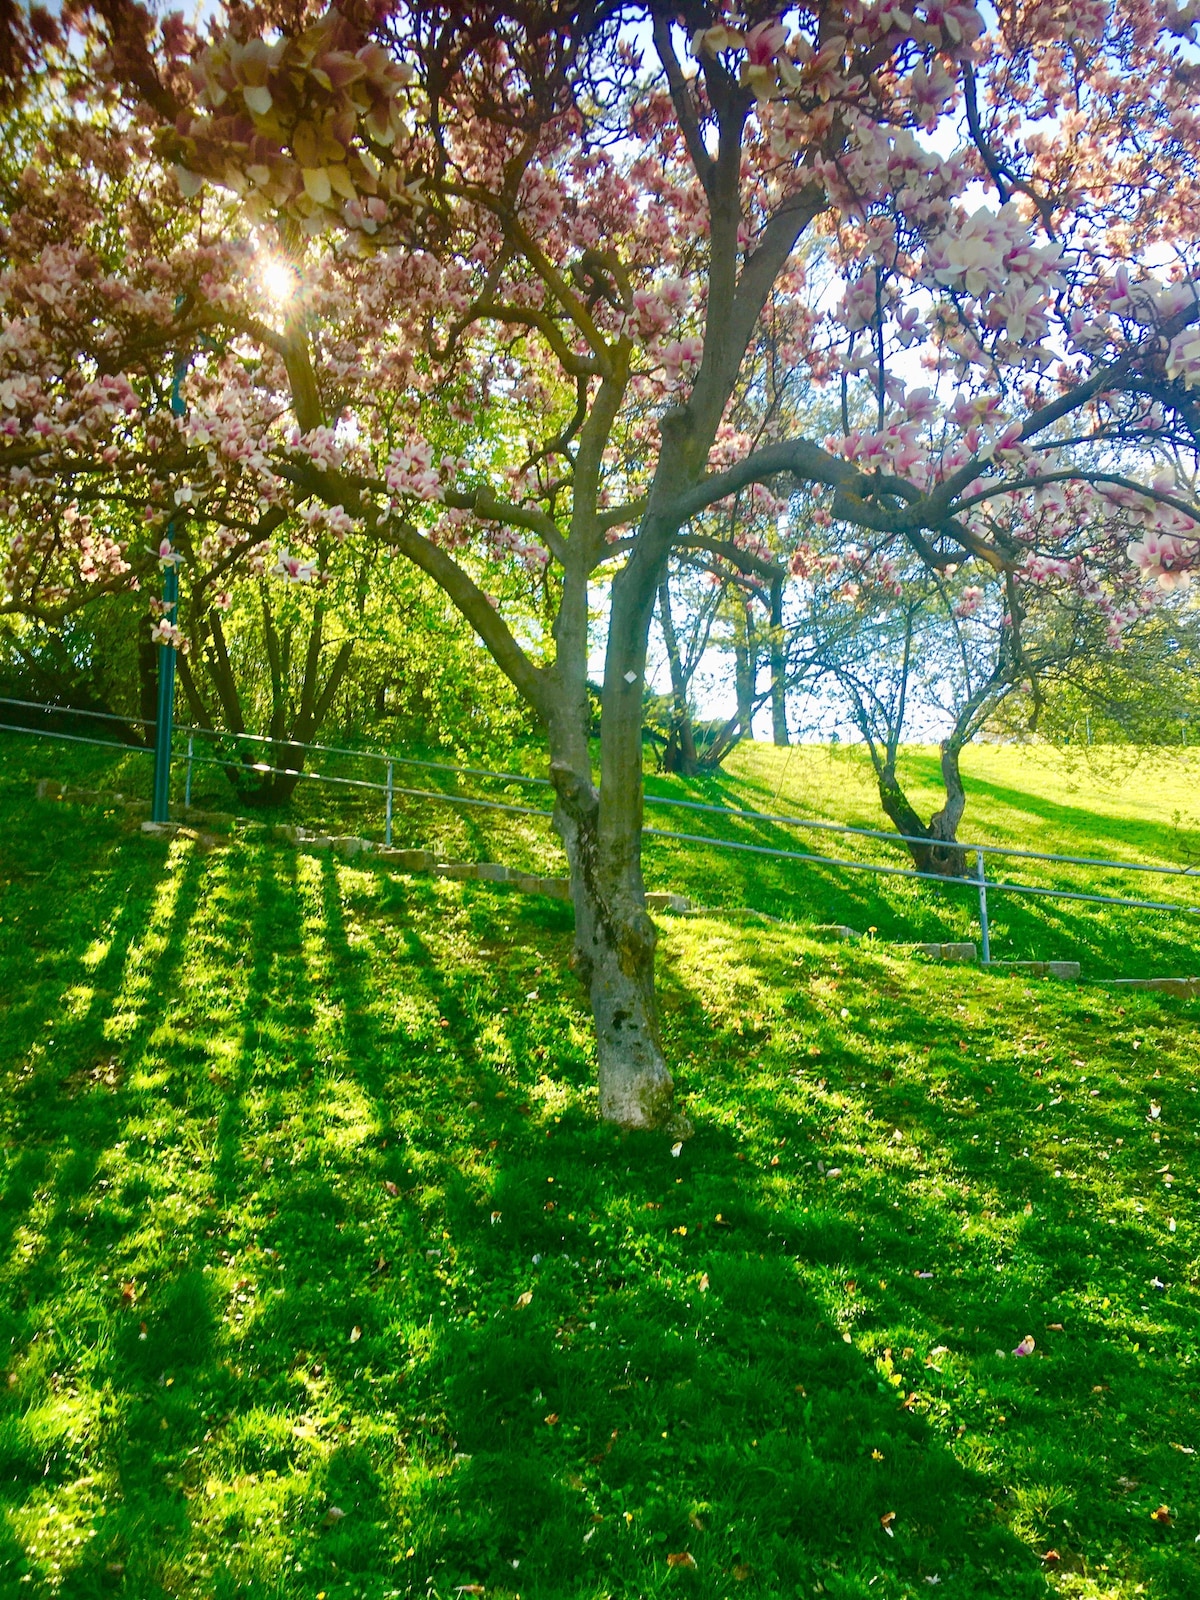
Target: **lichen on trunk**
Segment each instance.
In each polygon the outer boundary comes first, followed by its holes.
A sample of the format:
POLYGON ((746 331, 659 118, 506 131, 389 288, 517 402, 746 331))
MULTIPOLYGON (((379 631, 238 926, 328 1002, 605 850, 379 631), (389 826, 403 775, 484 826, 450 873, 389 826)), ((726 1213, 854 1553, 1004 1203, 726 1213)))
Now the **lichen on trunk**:
POLYGON ((672 1118, 674 1087, 661 1044, 654 982, 655 928, 646 911, 636 851, 621 872, 605 861, 599 838, 600 797, 590 780, 566 763, 556 762, 550 767, 556 793, 554 823, 567 855, 575 917, 574 967, 588 995, 595 1023, 601 1117, 627 1129, 660 1128, 672 1118))

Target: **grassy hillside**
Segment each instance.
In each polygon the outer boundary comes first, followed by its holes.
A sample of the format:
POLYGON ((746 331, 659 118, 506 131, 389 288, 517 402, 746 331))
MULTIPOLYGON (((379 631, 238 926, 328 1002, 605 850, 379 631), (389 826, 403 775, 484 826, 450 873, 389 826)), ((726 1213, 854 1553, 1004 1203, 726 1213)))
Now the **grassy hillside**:
MULTIPOLYGON (((211 854, 141 836, 117 814, 31 804, 28 775, 57 768, 6 748, 0 772, 0 1070, 4 1070, 0 1290, 8 1378, 0 1390, 0 1594, 141 1600, 357 1600, 475 1594, 540 1600, 691 1596, 1127 1600, 1191 1600, 1200 1590, 1200 1244, 1195 1002, 1014 979, 898 960, 881 943, 829 947, 794 928, 698 917, 663 923, 662 986, 667 1043, 696 1133, 675 1156, 664 1139, 623 1140, 597 1127, 587 1020, 568 972, 569 907, 476 885, 395 877, 243 837, 211 854)), ((727 791, 770 798, 776 755, 754 750, 727 791)), ((817 804, 820 761, 795 755, 785 771, 791 800, 817 804)), ((740 897, 800 908, 804 892, 749 871, 740 897)), ((1018 801, 993 798, 987 825, 1017 827, 1018 801)), ((1160 816, 1130 848, 1166 847, 1170 815, 1160 816)), ((874 906, 941 916, 882 891, 874 906)), ((1085 938, 1085 913, 1062 914, 1058 931, 1085 938)))
MULTIPOLYGON (((979 746, 964 757, 969 804, 961 835, 967 841, 1048 852, 1200 868, 1200 750, 1168 751, 1135 761, 1115 751, 979 746)), ((979 939, 978 896, 970 889, 649 838, 644 856, 648 887, 677 889, 705 907, 756 909, 800 924, 842 922, 893 943, 979 939)), ((673 797, 873 828, 887 828, 862 749, 802 746, 782 751, 759 743, 737 751, 726 773, 698 782, 649 776, 647 827, 896 867, 912 866, 901 845, 716 816, 656 803, 673 797)), ((995 892, 989 901, 995 959, 1079 959, 1086 978, 1189 975, 1200 970, 1196 949, 1200 919, 1184 916, 995 892)), ((564 871, 561 853, 545 820, 397 795, 394 836, 398 844, 432 848, 448 858, 490 860, 549 874, 564 871)), ((989 878, 1180 905, 1200 905, 1198 887, 1185 878, 989 857, 989 878)), ((150 761, 144 753, 121 754, 1 734, 0 756, 15 774, 67 776, 148 795, 150 761)), ((287 812, 270 814, 381 839, 384 801, 376 791, 313 780, 301 784, 287 812)), ((549 791, 398 765, 397 785, 542 808, 550 805, 549 791)), ((901 765, 914 800, 926 816, 938 803, 936 751, 911 749, 901 765)), ((193 792, 196 802, 229 809, 232 793, 219 767, 196 767, 193 792)), ((381 781, 381 767, 361 759, 321 755, 320 771, 340 779, 381 781)), ((514 769, 536 772, 542 759, 533 753, 525 765, 514 755, 514 769)), ((182 794, 183 761, 176 759, 174 792, 182 794)))
MULTIPOLYGON (((968 808, 960 833, 964 842, 1200 869, 1200 749, 1155 753, 1138 760, 1120 751, 1055 751, 1044 747, 976 746, 963 757, 968 808)), ((669 877, 710 905, 743 903, 800 921, 838 920, 896 941, 980 938, 976 892, 825 867, 733 856, 691 847, 650 845, 650 874, 669 877)), ((1186 916, 995 892, 989 897, 993 957, 1003 959, 1079 959, 1086 977, 1183 975, 1200 970, 1196 949, 1200 920, 1186 916)), ((786 752, 759 743, 737 751, 727 775, 702 785, 650 779, 652 794, 700 793, 723 803, 870 828, 886 828, 869 762, 861 748, 798 747, 786 752)), ((1187 906, 1200 905, 1198 886, 1183 878, 1087 866, 1076 866, 987 857, 988 878, 1187 906)), ((912 865, 899 845, 750 824, 697 827, 697 816, 678 810, 667 825, 685 832, 709 831, 887 865, 912 865)), ((927 818, 942 801, 936 750, 908 749, 900 773, 918 810, 927 818)), ((659 807, 647 819, 661 827, 659 807)))

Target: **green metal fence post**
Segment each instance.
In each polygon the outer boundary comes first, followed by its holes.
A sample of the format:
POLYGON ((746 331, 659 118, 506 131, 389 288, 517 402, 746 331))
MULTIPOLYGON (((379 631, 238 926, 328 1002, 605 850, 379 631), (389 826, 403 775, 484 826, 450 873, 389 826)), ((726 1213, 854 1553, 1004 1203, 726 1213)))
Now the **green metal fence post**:
MULTIPOLYGON (((169 814, 169 775, 173 726, 173 711, 175 676, 175 648, 163 641, 159 646, 158 685, 152 808, 151 815, 154 822, 167 822, 169 814)), ((179 587, 176 567, 172 562, 164 572, 163 597, 164 619, 174 622, 177 609, 179 587)), ((173 531, 173 523, 168 526, 168 539, 173 531)))
MULTIPOLYGON (((159 644, 158 665, 158 684, 151 819, 155 822, 164 823, 169 820, 169 790, 174 701, 176 651, 172 644, 164 641, 159 644)), ((178 559, 168 558, 164 564, 162 604, 164 621, 178 626, 178 559)), ((186 369, 186 360, 180 356, 176 361, 170 397, 170 410, 175 417, 183 416, 186 408, 180 390, 186 369)), ((173 546, 175 524, 173 519, 167 524, 166 541, 173 546)))

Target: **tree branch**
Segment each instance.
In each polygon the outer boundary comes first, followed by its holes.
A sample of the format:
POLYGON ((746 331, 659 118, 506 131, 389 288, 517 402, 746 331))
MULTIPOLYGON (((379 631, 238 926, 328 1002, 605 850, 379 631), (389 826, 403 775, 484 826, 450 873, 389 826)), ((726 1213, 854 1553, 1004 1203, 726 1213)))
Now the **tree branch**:
POLYGON ((489 488, 465 492, 446 490, 443 495, 443 503, 451 508, 471 511, 483 520, 503 523, 510 526, 523 528, 537 534, 545 543, 560 564, 565 560, 567 547, 553 519, 548 512, 537 506, 525 506, 498 500, 489 488))
POLYGON ((691 161, 697 176, 707 192, 710 186, 716 164, 704 145, 702 133, 689 86, 683 75, 671 36, 671 24, 667 17, 657 13, 653 19, 653 41, 665 73, 671 98, 691 161))
POLYGON ((451 557, 410 524, 376 524, 378 536, 429 575, 443 591, 479 637, 496 663, 545 723, 549 720, 550 708, 543 670, 532 663, 485 593, 451 557))

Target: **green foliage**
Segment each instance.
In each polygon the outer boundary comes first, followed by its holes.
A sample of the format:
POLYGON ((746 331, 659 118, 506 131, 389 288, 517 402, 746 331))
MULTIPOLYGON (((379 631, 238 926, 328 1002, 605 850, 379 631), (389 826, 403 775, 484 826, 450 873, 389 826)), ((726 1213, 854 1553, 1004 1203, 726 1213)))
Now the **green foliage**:
MULTIPOLYGON (((664 924, 662 996, 668 1050, 697 1133, 675 1157, 664 1139, 622 1140, 596 1123, 589 1021, 566 965, 570 908, 477 885, 392 878, 265 844, 260 830, 211 855, 144 837, 118 815, 30 805, 28 781, 47 764, 10 743, 0 778, 0 1061, 5 1065, 2 1301, 8 1380, 0 1394, 0 1593, 37 1596, 294 1600, 450 1596, 475 1583, 511 1600, 652 1596, 958 1597, 1189 1600, 1196 1588, 1197 1460, 1196 1004, 914 964, 872 940, 852 951, 789 929, 711 917, 664 924), (1033 1357, 1009 1354, 1030 1333, 1033 1357)), ((1097 831, 1130 827, 1115 802, 1094 813, 1097 831)), ((1047 804, 1025 794, 1033 829, 1047 804)))
MULTIPOLYGON (((1016 732, 1035 721, 1042 736, 1060 745, 1085 744, 1100 747, 1152 747, 1200 742, 1200 635, 1196 611, 1186 592, 1139 619, 1118 651, 1103 650, 1100 617, 1087 618, 1094 637, 1074 661, 1044 684, 1045 704, 1035 708, 1028 693, 1013 701, 995 726, 1016 732)), ((1092 761, 1104 759, 1098 750, 1092 761)))
POLYGON ((461 617, 440 591, 406 564, 383 557, 368 578, 353 663, 330 720, 340 729, 377 742, 502 761, 515 740, 531 737, 535 719, 461 617))
POLYGON ((57 703, 134 718, 142 714, 139 686, 139 633, 149 640, 145 599, 136 595, 104 596, 53 626, 17 616, 0 620, 0 696, 57 703))

